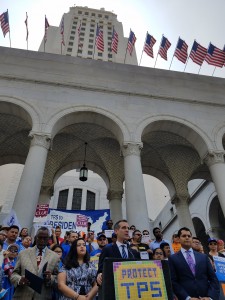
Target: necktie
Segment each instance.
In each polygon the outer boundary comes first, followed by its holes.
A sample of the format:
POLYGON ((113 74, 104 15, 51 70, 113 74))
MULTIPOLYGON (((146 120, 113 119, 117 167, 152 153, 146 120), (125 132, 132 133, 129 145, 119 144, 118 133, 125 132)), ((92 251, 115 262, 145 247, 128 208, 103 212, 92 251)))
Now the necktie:
POLYGON ((121 245, 122 249, 122 258, 127 259, 127 255, 125 249, 125 245, 121 245))
POLYGON ((190 268, 192 273, 193 273, 194 276, 195 274, 195 263, 190 253, 191 251, 189 250, 184 252, 186 253, 186 260, 190 268))
POLYGON ((37 266, 39 267, 40 264, 42 259, 42 249, 39 249, 39 252, 37 258, 37 266))

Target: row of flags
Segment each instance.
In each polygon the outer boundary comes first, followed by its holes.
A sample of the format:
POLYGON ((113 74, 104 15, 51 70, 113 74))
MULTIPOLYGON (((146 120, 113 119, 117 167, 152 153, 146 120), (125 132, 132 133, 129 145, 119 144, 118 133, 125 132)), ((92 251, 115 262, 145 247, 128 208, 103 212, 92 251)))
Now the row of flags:
MULTIPOLYGON (((201 45, 196 41, 194 41, 192 48, 188 56, 188 46, 184 40, 179 37, 172 59, 171 65, 174 57, 175 57, 184 64, 187 64, 189 58, 195 63, 201 67, 204 61, 213 66, 222 68, 225 64, 225 45, 223 50, 222 50, 210 43, 207 49, 201 45)), ((155 38, 147 32, 142 53, 142 55, 144 51, 150 57, 154 58, 153 48, 156 42, 155 38)), ((167 60, 167 53, 171 45, 170 41, 163 35, 161 41, 157 55, 155 63, 156 65, 157 60, 159 54, 163 60, 167 60)), ((95 45, 99 51, 104 52, 104 42, 103 31, 101 27, 100 28, 97 23, 95 45)), ((9 31, 10 34, 9 19, 8 10, 0 15, 1 28, 4 36, 4 38, 9 31)), ((131 29, 129 36, 126 49, 126 55, 128 53, 132 55, 135 43, 137 39, 133 31, 131 29)), ((113 26, 112 38, 111 43, 111 52, 117 53, 118 49, 119 39, 118 34, 113 26)), ((64 14, 60 23, 61 45, 65 46, 64 35, 64 14)), ((47 31, 50 25, 45 15, 44 38, 44 50, 47 40, 47 31)), ((83 46, 81 42, 80 43, 81 22, 77 29, 78 39, 78 48, 83 46)), ((26 12, 25 27, 26 25, 26 37, 27 43, 29 34, 28 27, 28 16, 26 12)))

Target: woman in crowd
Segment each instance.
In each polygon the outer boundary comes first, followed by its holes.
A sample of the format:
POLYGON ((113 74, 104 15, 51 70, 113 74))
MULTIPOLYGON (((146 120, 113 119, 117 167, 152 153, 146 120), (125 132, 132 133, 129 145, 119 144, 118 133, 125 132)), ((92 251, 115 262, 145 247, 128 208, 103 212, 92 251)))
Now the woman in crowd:
POLYGON ((217 240, 217 242, 218 252, 223 254, 224 255, 225 255, 224 242, 223 240, 217 240))
POLYGON ((165 259, 165 255, 164 251, 160 248, 155 248, 153 251, 153 260, 163 260, 165 259))
POLYGON ((214 256, 218 256, 225 257, 223 254, 218 252, 217 245, 217 239, 213 238, 209 238, 208 241, 208 247, 209 249, 208 256, 212 265, 215 271, 214 257, 213 259, 214 256))
POLYGON ((22 243, 23 239, 27 236, 28 236, 28 228, 22 228, 19 234, 19 236, 17 242, 18 244, 22 243))
POLYGON ((20 244, 19 245, 20 249, 19 253, 21 250, 25 250, 27 249, 31 246, 32 242, 32 238, 30 236, 26 236, 26 238, 25 236, 20 244))
POLYGON ((180 245, 178 234, 173 234, 172 239, 172 247, 174 251, 174 253, 178 252, 181 248, 181 243, 180 245))
POLYGON ((96 282, 96 274, 97 272, 93 263, 90 262, 90 258, 86 248, 85 239, 79 238, 73 242, 70 249, 65 261, 65 265, 59 270, 58 279, 58 288, 63 294, 60 298, 60 300, 78 299, 81 300, 90 300, 94 298, 97 293, 98 289, 96 282))

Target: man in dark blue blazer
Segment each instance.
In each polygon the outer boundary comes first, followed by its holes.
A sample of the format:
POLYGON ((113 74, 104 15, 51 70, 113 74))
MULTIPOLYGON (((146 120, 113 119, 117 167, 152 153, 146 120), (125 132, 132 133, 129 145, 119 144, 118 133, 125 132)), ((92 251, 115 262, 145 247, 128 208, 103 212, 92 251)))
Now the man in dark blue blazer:
POLYGON ((191 248, 192 242, 192 235, 189 229, 184 227, 178 231, 178 235, 180 239, 181 250, 169 258, 169 263, 171 275, 172 284, 174 293, 179 300, 194 300, 198 299, 211 300, 219 300, 220 289, 218 281, 214 271, 208 258, 205 254, 199 253, 195 251, 191 248))
POLYGON ((114 225, 114 229, 115 233, 117 236, 117 240, 115 244, 111 244, 107 246, 104 247, 99 258, 99 263, 97 281, 98 285, 102 285, 102 276, 103 264, 106 257, 117 258, 122 258, 126 259, 127 258, 136 259, 140 258, 140 256, 138 252, 134 250, 129 247, 128 243, 125 242, 130 239, 129 234, 129 226, 127 221, 125 220, 120 220, 114 225))

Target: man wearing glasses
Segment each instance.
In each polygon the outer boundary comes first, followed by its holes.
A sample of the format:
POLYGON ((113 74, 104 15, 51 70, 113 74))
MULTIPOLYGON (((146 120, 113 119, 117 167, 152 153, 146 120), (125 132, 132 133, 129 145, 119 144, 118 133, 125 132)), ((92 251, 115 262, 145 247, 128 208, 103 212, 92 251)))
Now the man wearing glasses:
POLYGON ((144 243, 141 242, 142 238, 142 236, 141 231, 137 230, 135 230, 132 235, 132 242, 130 246, 133 249, 138 251, 139 252, 146 252, 148 257, 150 260, 152 257, 152 252, 148 245, 144 243))
POLYGON ((36 243, 36 246, 20 252, 18 256, 15 268, 11 276, 11 281, 16 288, 15 294, 14 295, 15 299, 20 299, 33 300, 40 299, 44 300, 51 299, 51 285, 53 282, 54 278, 52 275, 53 271, 58 269, 59 256, 54 252, 47 248, 49 236, 48 228, 44 227, 40 227, 37 232, 35 239, 36 243), (26 269, 32 273, 40 277, 43 276, 44 280, 42 288, 41 295, 40 295, 30 288, 28 279, 25 276, 25 271, 26 269), (45 265, 46 267, 46 271, 42 270, 45 265))

